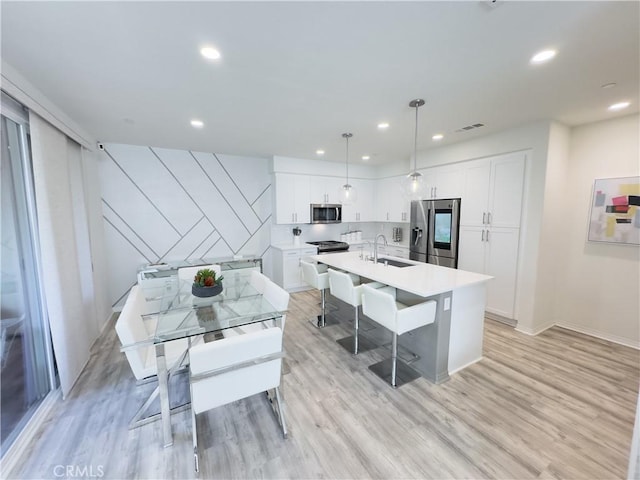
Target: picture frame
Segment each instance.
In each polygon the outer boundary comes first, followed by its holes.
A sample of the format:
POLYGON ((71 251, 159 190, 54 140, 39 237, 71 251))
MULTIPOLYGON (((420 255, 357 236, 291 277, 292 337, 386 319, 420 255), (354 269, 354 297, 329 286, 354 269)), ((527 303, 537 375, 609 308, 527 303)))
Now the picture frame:
POLYGON ((592 194, 587 241, 592 242, 640 246, 640 176, 624 177, 595 179, 592 194))

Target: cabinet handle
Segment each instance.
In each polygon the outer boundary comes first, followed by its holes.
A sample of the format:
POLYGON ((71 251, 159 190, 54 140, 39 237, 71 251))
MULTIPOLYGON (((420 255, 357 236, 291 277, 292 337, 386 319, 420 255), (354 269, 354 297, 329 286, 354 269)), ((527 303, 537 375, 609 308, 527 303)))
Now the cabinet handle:
POLYGON ((483 219, 482 221, 483 225, 486 224, 486 212, 483 212, 483 219))
POLYGON ((387 212, 386 215, 386 219, 388 222, 389 218, 389 212, 387 212))
POLYGON ((487 217, 487 224, 490 225, 491 223, 491 212, 488 212, 487 217))
POLYGON ((434 198, 437 198, 437 187, 434 187, 434 198))
POLYGON ((485 239, 485 231, 483 228, 481 236, 481 241, 483 241, 484 243, 485 239))
POLYGON ((489 230, 487 230, 486 235, 486 241, 489 242, 489 230))

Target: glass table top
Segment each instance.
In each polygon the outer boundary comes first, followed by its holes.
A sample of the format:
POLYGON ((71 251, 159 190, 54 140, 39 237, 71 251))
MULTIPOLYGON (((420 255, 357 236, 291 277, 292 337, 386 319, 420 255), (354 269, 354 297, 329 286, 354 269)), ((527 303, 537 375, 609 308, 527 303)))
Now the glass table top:
POLYGON ((150 345, 227 329, 264 321, 281 318, 285 312, 279 312, 257 291, 250 285, 251 270, 247 269, 224 271, 223 290, 218 296, 203 298, 195 297, 191 292, 192 282, 181 280, 174 276, 167 280, 161 297, 152 302, 151 310, 158 310, 143 316, 145 321, 155 323, 155 334, 144 343, 150 345))

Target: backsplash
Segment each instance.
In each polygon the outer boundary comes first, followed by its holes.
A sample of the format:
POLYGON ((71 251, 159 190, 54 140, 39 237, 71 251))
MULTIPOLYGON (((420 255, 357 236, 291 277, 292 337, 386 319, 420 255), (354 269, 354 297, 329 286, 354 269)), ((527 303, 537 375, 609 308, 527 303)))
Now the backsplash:
POLYGON ((394 226, 402 229, 402 241, 398 244, 408 246, 409 224, 405 223, 393 223, 373 222, 351 223, 346 222, 339 224, 315 224, 279 225, 273 224, 271 227, 271 240, 272 244, 288 244, 293 243, 293 235, 292 231, 297 225, 302 231, 300 238, 301 243, 312 241, 327 240, 340 240, 341 234, 358 230, 362 231, 362 240, 373 240, 377 234, 381 233, 385 235, 389 243, 392 243, 392 235, 394 226))

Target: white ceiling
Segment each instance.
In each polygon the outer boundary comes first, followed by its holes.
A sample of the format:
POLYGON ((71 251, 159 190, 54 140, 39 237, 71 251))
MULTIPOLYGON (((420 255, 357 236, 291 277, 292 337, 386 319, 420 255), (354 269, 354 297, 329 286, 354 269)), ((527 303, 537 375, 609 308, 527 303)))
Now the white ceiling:
POLYGON ((406 160, 412 154, 415 112, 407 104, 416 97, 428 102, 420 110, 418 149, 433 147, 432 134, 445 133, 443 143, 456 142, 537 120, 554 119, 571 126, 639 111, 640 38, 640 2, 504 2, 491 9, 489 2, 191 2, 11 2, 1 1, 2 57, 100 141, 136 144, 245 155, 315 158, 315 149, 324 148, 327 160, 345 161, 344 131, 354 132, 350 147, 352 162, 369 153, 373 164, 406 160), (528 61, 535 52, 550 47, 559 50, 556 58, 548 64, 533 66, 528 61), (200 57, 199 48, 209 43, 222 52, 222 60, 212 63, 200 57), (631 107, 619 113, 608 112, 606 106, 623 99, 632 102, 631 107), (463 134, 455 130, 476 122, 487 126, 463 134), (193 117, 205 121, 205 128, 197 131, 188 124, 193 117), (375 126, 383 120, 392 124, 387 131, 379 131, 375 126), (600 85, 615 81, 616 87, 604 90, 600 85))

